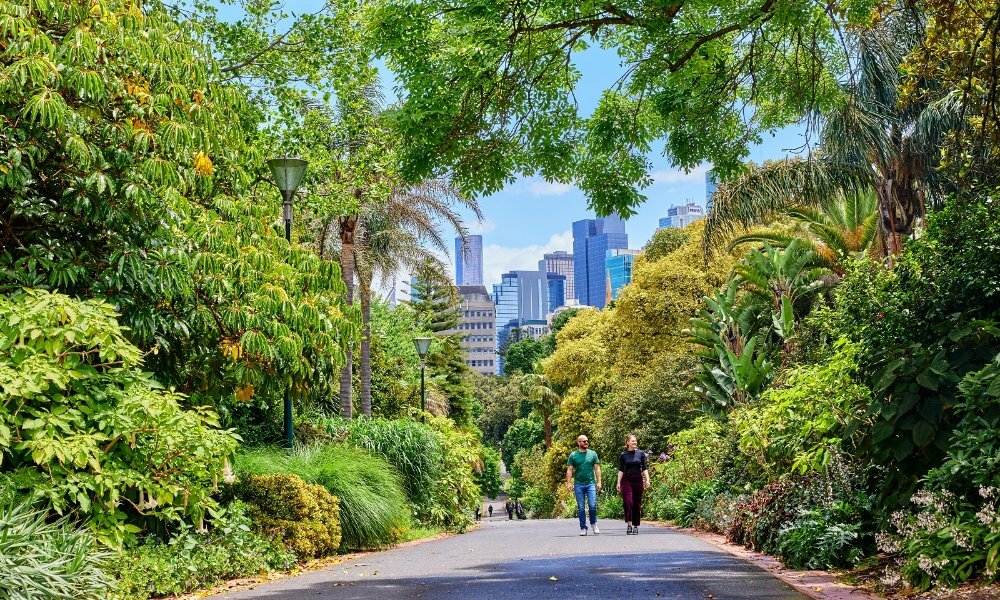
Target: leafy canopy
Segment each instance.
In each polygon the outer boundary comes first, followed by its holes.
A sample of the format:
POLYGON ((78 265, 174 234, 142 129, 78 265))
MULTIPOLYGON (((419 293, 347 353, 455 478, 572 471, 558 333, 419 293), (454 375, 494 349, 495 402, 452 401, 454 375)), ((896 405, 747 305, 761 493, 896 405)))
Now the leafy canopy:
POLYGON ((498 191, 516 175, 539 175, 548 180, 578 183, 600 215, 616 210, 626 217, 645 199, 640 190, 651 184, 649 155, 662 143, 666 157, 676 166, 689 169, 708 159, 722 175, 738 171, 750 145, 759 141, 763 132, 791 123, 811 109, 831 106, 838 92, 836 83, 848 62, 835 29, 867 19, 872 3, 860 0, 839 4, 836 10, 796 0, 730 0, 709 3, 630 0, 624 3, 541 0, 519 3, 477 0, 457 6, 441 0, 382 0, 372 3, 365 15, 376 53, 399 78, 402 102, 393 120, 402 137, 402 169, 412 179, 453 171, 464 190, 485 193, 498 191), (583 51, 597 47, 616 52, 622 64, 622 77, 605 91, 592 115, 581 113, 574 94, 582 76, 577 66, 583 51))

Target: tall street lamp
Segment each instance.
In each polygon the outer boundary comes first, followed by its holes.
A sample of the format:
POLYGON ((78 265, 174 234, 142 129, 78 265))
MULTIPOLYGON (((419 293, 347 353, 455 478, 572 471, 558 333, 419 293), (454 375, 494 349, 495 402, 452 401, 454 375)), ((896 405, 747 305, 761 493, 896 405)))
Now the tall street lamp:
MULTIPOLYGON (((267 161, 275 182, 283 198, 283 215, 286 239, 290 244, 290 239, 292 216, 292 200, 298 187, 304 176, 308 163, 303 159, 291 157, 279 157, 267 161)), ((288 448, 293 448, 292 402, 287 386, 284 393, 284 431, 288 448)))
POLYGON ((413 341, 421 361, 421 412, 425 412, 425 359, 430 347, 433 338, 423 337, 418 337, 413 339, 413 341))

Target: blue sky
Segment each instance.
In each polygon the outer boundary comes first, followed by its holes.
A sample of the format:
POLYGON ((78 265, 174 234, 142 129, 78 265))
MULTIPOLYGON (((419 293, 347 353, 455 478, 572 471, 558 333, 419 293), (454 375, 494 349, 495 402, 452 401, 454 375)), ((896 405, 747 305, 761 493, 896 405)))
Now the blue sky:
MULTIPOLYGON (((549 182, 536 178, 520 178, 496 194, 478 199, 485 218, 479 223, 471 213, 464 214, 471 231, 483 235, 484 255, 484 282, 488 288, 499 281, 501 272, 518 269, 534 269, 544 253, 559 250, 572 251, 571 222, 595 216, 581 191, 574 186, 549 182)), ((626 223, 630 248, 641 248, 651 236, 668 207, 691 200, 703 206, 705 199, 705 173, 711 165, 703 165, 689 173, 672 168, 661 155, 650 156, 654 166, 652 176, 654 183, 643 191, 648 199, 626 223)), ((582 115, 591 113, 603 91, 614 84, 623 73, 619 60, 614 51, 592 48, 577 55, 574 62, 582 74, 575 95, 582 115)), ((793 127, 778 131, 752 150, 749 159, 757 162, 786 156, 805 142, 800 128, 793 127)), ((316 10, 323 4, 321 0, 299 0, 285 5, 297 13, 316 10)), ((239 19, 239 8, 229 5, 219 5, 220 18, 239 19)), ((387 97, 394 98, 393 88, 395 83, 391 73, 383 67, 382 72, 387 97)), ((448 262, 454 272, 454 256, 448 256, 448 262)), ((400 291, 405 293, 405 285, 399 283, 400 291)))

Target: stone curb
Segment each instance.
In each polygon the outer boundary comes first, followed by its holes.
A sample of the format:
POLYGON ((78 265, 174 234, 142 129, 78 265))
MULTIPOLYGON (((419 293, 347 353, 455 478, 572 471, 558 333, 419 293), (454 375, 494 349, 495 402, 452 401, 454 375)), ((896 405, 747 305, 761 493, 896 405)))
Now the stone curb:
MULTIPOLYGON (((289 571, 279 571, 258 577, 231 580, 209 589, 201 590, 185 595, 167 597, 163 600, 196 600, 219 594, 252 589, 258 585, 272 582, 333 566, 339 564, 360 559, 370 555, 388 550, 413 546, 454 536, 457 532, 447 531, 435 535, 398 544, 378 550, 365 551, 317 559, 297 565, 289 571)), ((475 527, 470 527, 467 531, 471 531, 475 527)))
POLYGON ((729 543, 724 536, 691 528, 681 528, 661 522, 653 521, 649 524, 695 537, 707 542, 728 553, 754 565, 766 571, 805 595, 818 600, 882 600, 881 596, 874 595, 865 590, 839 582, 834 575, 828 572, 815 570, 801 571, 786 568, 777 558, 750 550, 742 546, 729 543))

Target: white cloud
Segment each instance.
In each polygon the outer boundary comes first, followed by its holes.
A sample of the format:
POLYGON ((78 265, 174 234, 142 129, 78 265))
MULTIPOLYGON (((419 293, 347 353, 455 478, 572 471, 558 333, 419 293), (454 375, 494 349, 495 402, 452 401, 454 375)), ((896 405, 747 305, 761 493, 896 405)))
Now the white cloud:
POLYGON ((478 220, 470 221, 467 226, 470 234, 476 234, 481 235, 493 231, 496 227, 495 223, 490 218, 486 218, 481 221, 478 220))
POLYGON ((570 191, 573 187, 573 185, 556 182, 552 182, 541 180, 534 180, 528 183, 528 190, 536 197, 543 196, 560 196, 570 191))
POLYGON ((671 170, 659 170, 649 174, 653 180, 653 185, 668 183, 690 183, 701 182, 705 180, 705 175, 709 169, 707 166, 699 166, 688 172, 679 169, 671 170))
POLYGON ((500 282, 501 274, 514 270, 537 270, 539 262, 545 253, 561 250, 572 252, 572 229, 552 235, 546 243, 521 247, 508 247, 495 244, 486 245, 483 250, 484 268, 484 284, 492 294, 492 284, 500 282))

